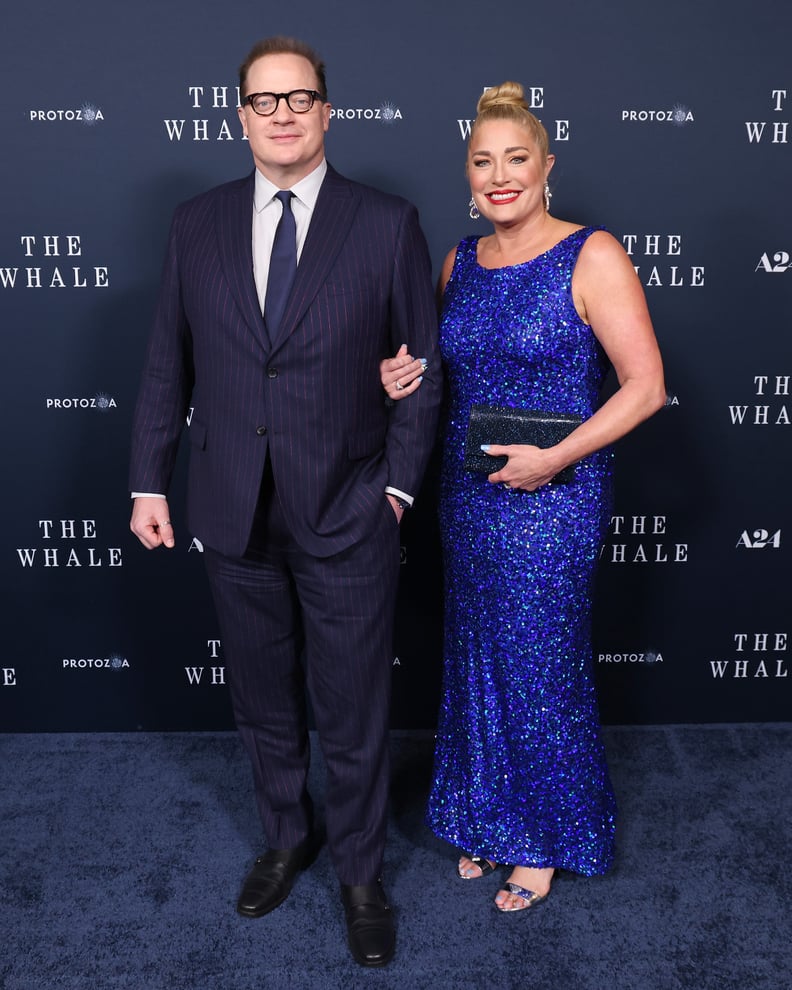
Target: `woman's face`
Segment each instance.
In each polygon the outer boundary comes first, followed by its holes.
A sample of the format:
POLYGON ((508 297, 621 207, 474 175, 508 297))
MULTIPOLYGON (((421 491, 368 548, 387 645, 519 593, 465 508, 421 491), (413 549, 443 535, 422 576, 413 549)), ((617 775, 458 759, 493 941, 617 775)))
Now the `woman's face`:
POLYGON ((480 213, 496 225, 510 226, 544 213, 544 184, 554 162, 554 156, 549 155, 544 159, 540 148, 530 132, 512 121, 496 120, 481 124, 475 130, 468 151, 467 170, 472 194, 480 213))

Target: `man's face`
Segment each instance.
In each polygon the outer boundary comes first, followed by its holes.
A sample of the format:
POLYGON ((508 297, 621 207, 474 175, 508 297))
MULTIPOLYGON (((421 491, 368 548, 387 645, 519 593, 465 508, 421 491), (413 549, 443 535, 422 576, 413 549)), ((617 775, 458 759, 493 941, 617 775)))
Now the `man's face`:
MULTIPOLYGON (((324 156, 324 135, 329 125, 331 105, 316 100, 308 113, 295 113, 289 107, 286 100, 281 99, 274 114, 265 117, 257 115, 246 102, 238 110, 244 133, 248 139, 256 166, 263 175, 281 188, 289 188, 316 168, 324 156)), ((318 90, 318 81, 314 70, 309 61, 301 55, 283 53, 263 56, 255 61, 249 69, 246 82, 246 95, 263 92, 286 93, 299 89, 318 90)))

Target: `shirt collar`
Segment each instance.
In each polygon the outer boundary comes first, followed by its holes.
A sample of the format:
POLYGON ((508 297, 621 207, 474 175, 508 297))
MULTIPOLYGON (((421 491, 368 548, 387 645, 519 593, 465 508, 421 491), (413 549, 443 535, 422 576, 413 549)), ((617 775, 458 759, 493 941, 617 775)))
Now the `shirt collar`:
MULTIPOLYGON (((327 171, 327 160, 323 158, 319 165, 311 172, 292 186, 291 190, 297 199, 311 211, 315 208, 321 186, 327 171)), ((261 212, 273 199, 280 188, 267 179, 257 168, 255 174, 254 208, 256 212, 261 212)))

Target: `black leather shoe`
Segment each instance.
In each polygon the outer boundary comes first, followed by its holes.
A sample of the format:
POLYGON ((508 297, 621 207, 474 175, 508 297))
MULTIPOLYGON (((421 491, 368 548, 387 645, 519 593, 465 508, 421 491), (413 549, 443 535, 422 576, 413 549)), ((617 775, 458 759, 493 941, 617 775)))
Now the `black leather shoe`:
POLYGON ((253 867, 244 881, 237 905, 237 912, 247 917, 258 918, 274 910, 288 897, 298 872, 310 864, 311 840, 306 838, 300 845, 291 849, 272 849, 256 859, 253 867))
POLYGON ((341 885, 342 900, 345 910, 349 944, 353 957, 360 965, 372 967, 385 965, 393 958, 395 947, 395 927, 392 913, 384 893, 381 880, 373 884, 361 885, 341 885))

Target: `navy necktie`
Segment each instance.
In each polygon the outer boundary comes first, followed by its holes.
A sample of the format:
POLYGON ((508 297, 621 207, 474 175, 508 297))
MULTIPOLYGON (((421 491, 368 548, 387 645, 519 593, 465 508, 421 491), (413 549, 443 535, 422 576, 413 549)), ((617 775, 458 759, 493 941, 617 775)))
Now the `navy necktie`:
POLYGON ((271 343, 277 334, 297 269, 296 238, 296 227, 291 205, 292 191, 283 189, 276 194, 282 205, 282 215, 277 226, 272 247, 265 300, 264 316, 271 343))

